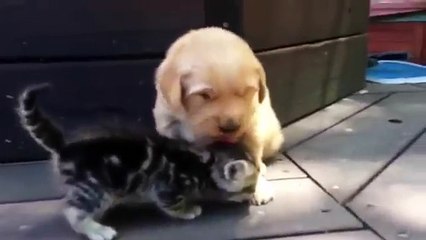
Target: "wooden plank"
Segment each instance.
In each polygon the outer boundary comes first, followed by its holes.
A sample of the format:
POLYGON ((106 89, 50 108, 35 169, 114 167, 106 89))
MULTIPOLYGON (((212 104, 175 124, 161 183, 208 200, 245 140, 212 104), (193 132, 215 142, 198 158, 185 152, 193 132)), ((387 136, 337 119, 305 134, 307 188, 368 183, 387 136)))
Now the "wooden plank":
POLYGON ((402 0, 404 1, 398 0, 372 0, 371 3, 370 16, 379 16, 393 14, 420 11, 424 10, 426 7, 426 2, 425 2, 421 0, 402 0))
POLYGON ((291 157, 330 193, 338 200, 344 202, 349 198, 395 155, 425 126, 426 112, 426 91, 416 93, 397 93, 347 120, 339 124, 316 137, 292 149, 288 153, 291 157))
POLYGON ((193 0, 187 0, 183 3, 166 0, 125 0, 118 3, 112 0, 96 1, 77 0, 73 1, 57 1, 41 0, 36 3, 27 1, 5 1, 0 6, 0 35, 8 37, 0 38, 0 58, 7 58, 12 60, 18 58, 45 58, 60 57, 123 56, 146 54, 162 54, 171 42, 182 33, 192 28, 204 26, 204 6, 203 1, 193 0))
MULTIPOLYGON (((222 205, 210 204, 205 207, 203 216, 193 221, 177 221, 164 217, 157 211, 147 208, 136 209, 132 208, 123 208, 112 213, 107 221, 118 229, 123 239, 170 239, 172 235, 175 240, 200 239, 208 240, 245 238, 256 237, 261 238, 269 236, 282 236, 289 234, 344 229, 358 229, 363 226, 355 218, 323 192, 313 183, 307 179, 296 179, 292 180, 273 181, 274 186, 277 190, 277 198, 270 204, 259 207, 248 207, 243 204, 226 204, 222 205)), ((0 205, 0 215, 9 217, 0 219, 0 235, 6 239, 23 240, 37 239, 50 240, 65 240, 78 239, 71 231, 62 218, 60 213, 61 201, 46 201, 18 204, 0 205)))
POLYGON ((378 53, 392 51, 401 51, 409 53, 410 57, 412 61, 420 63, 421 59, 422 50, 423 44, 423 35, 424 23, 408 23, 404 22, 400 23, 372 23, 369 27, 368 36, 369 34, 369 40, 368 49, 370 53, 378 53))
POLYGON ((251 0, 213 1, 186 0, 185 4, 167 0, 126 0, 117 4, 114 0, 94 1, 75 0, 71 2, 58 0, 53 4, 47 0, 42 0, 35 3, 24 1, 7 1, 0 6, 0 34, 8 37, 0 39, 0 58, 12 60, 19 58, 88 57, 134 56, 155 54, 162 55, 170 43, 181 34, 191 29, 210 25, 225 26, 245 36, 255 49, 260 50, 341 37, 365 32, 368 21, 368 0, 324 0, 320 3, 314 0, 268 1, 251 0), (304 14, 291 14, 297 12, 304 14), (319 6, 323 11, 318 11, 319 6))
POLYGON ((0 39, 0 58, 11 60, 19 58, 27 58, 35 60, 39 58, 135 56, 144 55, 162 55, 170 43, 181 34, 191 29, 210 25, 225 26, 245 36, 256 50, 273 48, 346 36, 365 32, 368 21, 368 0, 323 0, 320 5, 316 0, 267 1, 252 0, 210 1, 185 0, 185 4, 167 0, 125 0, 118 4, 111 0, 89 2, 82 0, 77 0, 70 2, 57 0, 54 4, 47 0, 42 0, 35 3, 24 1, 7 1, 0 6, 0 34, 8 37, 0 39), (291 14, 294 12, 304 13, 299 15, 291 14), (323 11, 317 11, 318 7, 322 7, 323 11), (307 30, 302 32, 298 29, 307 30))
MULTIPOLYGON (((17 93, 29 84, 43 82, 51 82, 55 89, 48 94, 42 96, 41 103, 52 117, 69 132, 78 127, 97 124, 96 121, 116 121, 123 118, 131 125, 153 128, 152 109, 155 93, 152 81, 153 72, 159 61, 155 60, 88 62, 69 62, 45 64, 6 64, 0 65, 0 76, 2 80, 0 92, 0 110, 3 114, 0 123, 4 126, 9 126, 2 131, 3 137, 0 142, 0 162, 13 162, 45 159, 47 155, 23 132, 16 118, 15 110, 17 93)), ((282 123, 289 122, 314 111, 328 104, 361 88, 363 84, 365 52, 365 36, 354 37, 274 51, 259 53, 259 57, 263 61, 268 77, 268 84, 271 89, 272 102, 282 123), (310 65, 311 71, 305 71, 305 65, 310 65), (306 94, 307 90, 312 94, 306 94)))
POLYGON ((423 206, 426 201, 426 164, 425 158, 426 154, 426 134, 422 134, 424 135, 419 139, 404 153, 358 195, 348 206, 352 209, 381 235, 386 239, 402 239, 421 240, 426 239, 426 208, 423 206))
POLYGON ((424 65, 426 65, 426 24, 424 24, 423 27, 423 39, 424 41, 422 45, 421 61, 420 63, 424 65))
POLYGON ((365 0, 289 0, 285 1, 279 0, 270 0, 266 1, 254 0, 241 0, 237 2, 242 2, 242 34, 248 41, 252 45, 255 50, 261 50, 307 43, 315 42, 358 34, 366 33, 368 24, 369 1, 365 0))
POLYGON ((151 128, 154 126, 152 116, 152 108, 155 94, 153 82, 153 72, 159 60, 147 60, 144 61, 79 62, 71 63, 37 64, 0 64, 0 77, 1 81, 0 96, 0 111, 2 115, 0 122, 2 126, 0 144, 0 162, 14 162, 47 159, 47 155, 22 129, 16 115, 17 97, 21 90, 28 85, 43 82, 50 82, 53 87, 51 91, 40 96, 40 104, 52 118, 64 128, 67 134, 72 135, 76 129, 83 127, 96 126, 102 123, 115 123, 120 119, 122 125, 151 128))
POLYGON ((257 54, 261 61, 265 66, 271 96, 272 104, 283 125, 296 120, 346 96, 363 88, 365 83, 365 68, 367 64, 367 57, 366 46, 367 40, 365 35, 358 35, 351 37, 338 39, 311 44, 262 52, 257 54))
POLYGON ((356 95, 343 99, 338 102, 327 107, 286 127, 283 131, 285 135, 285 149, 289 149, 303 141, 319 133, 336 124, 346 118, 367 107, 385 96, 384 94, 370 94, 368 95, 356 95))
POLYGON ((286 237, 282 238, 272 239, 270 240, 377 240, 381 239, 372 233, 373 232, 367 231, 350 231, 350 232, 328 233, 311 235, 292 237, 286 237))

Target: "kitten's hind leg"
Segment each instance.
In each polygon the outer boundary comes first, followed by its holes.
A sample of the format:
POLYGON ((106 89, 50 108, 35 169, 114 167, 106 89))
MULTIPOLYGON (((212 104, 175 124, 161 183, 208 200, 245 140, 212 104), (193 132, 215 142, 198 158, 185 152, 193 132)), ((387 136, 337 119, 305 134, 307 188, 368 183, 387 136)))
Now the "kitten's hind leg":
POLYGON ((65 217, 75 232, 76 232, 85 236, 91 240, 112 240, 118 233, 112 228, 101 224, 94 219, 104 214, 103 213, 111 207, 113 202, 111 197, 99 187, 97 183, 92 181, 75 183, 74 183, 67 194, 67 202, 68 206, 64 209, 64 213, 65 217))
POLYGON ((191 220, 201 215, 202 211, 202 210, 201 206, 192 204, 189 204, 185 197, 181 196, 177 196, 174 198, 162 199, 161 201, 157 201, 157 206, 168 215, 172 217, 187 220, 191 220))
POLYGON ((75 207, 67 207, 64 211, 64 215, 75 232, 84 235, 91 240, 110 240, 114 239, 117 233, 113 228, 103 225, 94 220, 94 218, 89 214, 75 207))
POLYGON ((163 187, 160 191, 157 187, 153 191, 153 198, 157 206, 164 212, 171 217, 176 218, 187 220, 191 220, 201 215, 202 211, 201 206, 190 203, 184 195, 179 192, 165 189, 163 187))

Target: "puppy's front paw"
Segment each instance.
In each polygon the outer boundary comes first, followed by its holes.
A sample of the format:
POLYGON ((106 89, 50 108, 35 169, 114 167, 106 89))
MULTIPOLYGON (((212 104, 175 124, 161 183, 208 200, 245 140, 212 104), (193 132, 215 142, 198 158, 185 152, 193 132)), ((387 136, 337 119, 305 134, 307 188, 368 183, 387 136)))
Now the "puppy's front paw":
POLYGON ((250 204, 253 205, 257 206, 264 205, 274 200, 274 194, 270 192, 261 190, 263 191, 257 191, 255 192, 250 200, 250 204))
POLYGON ((262 176, 259 176, 258 182, 257 182, 255 191, 253 194, 251 200, 250 198, 250 203, 253 205, 258 206, 266 204, 270 202, 274 199, 274 191, 271 184, 262 176))
POLYGON ((251 201, 252 197, 253 199, 253 194, 247 193, 239 193, 241 194, 236 194, 227 198, 227 201, 236 202, 241 203, 251 201))
POLYGON ((267 166, 264 164, 266 163, 260 162, 258 168, 259 174, 263 176, 266 174, 267 170, 267 166))

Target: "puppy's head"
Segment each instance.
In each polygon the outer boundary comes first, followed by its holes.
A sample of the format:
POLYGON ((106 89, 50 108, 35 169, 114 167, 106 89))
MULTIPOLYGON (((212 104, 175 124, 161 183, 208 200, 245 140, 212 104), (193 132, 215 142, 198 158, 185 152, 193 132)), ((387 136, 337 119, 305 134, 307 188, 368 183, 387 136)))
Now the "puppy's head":
POLYGON ((157 70, 156 77, 157 90, 165 99, 171 112, 187 126, 197 142, 223 141, 236 142, 245 132, 249 131, 256 109, 266 96, 267 92, 264 69, 246 42, 231 32, 218 28, 204 28, 187 33, 176 41, 167 52, 166 57, 157 70))

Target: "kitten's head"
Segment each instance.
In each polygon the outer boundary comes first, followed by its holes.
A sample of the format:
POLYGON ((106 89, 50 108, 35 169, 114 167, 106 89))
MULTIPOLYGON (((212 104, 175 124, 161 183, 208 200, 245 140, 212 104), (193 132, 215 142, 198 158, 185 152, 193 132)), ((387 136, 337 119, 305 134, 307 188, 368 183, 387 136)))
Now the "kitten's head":
POLYGON ((218 188, 224 191, 232 193, 241 192, 247 188, 251 188, 254 187, 258 176, 258 172, 252 159, 243 146, 238 144, 215 144, 209 147, 209 150, 215 154, 215 161, 212 167, 211 175, 218 188))

